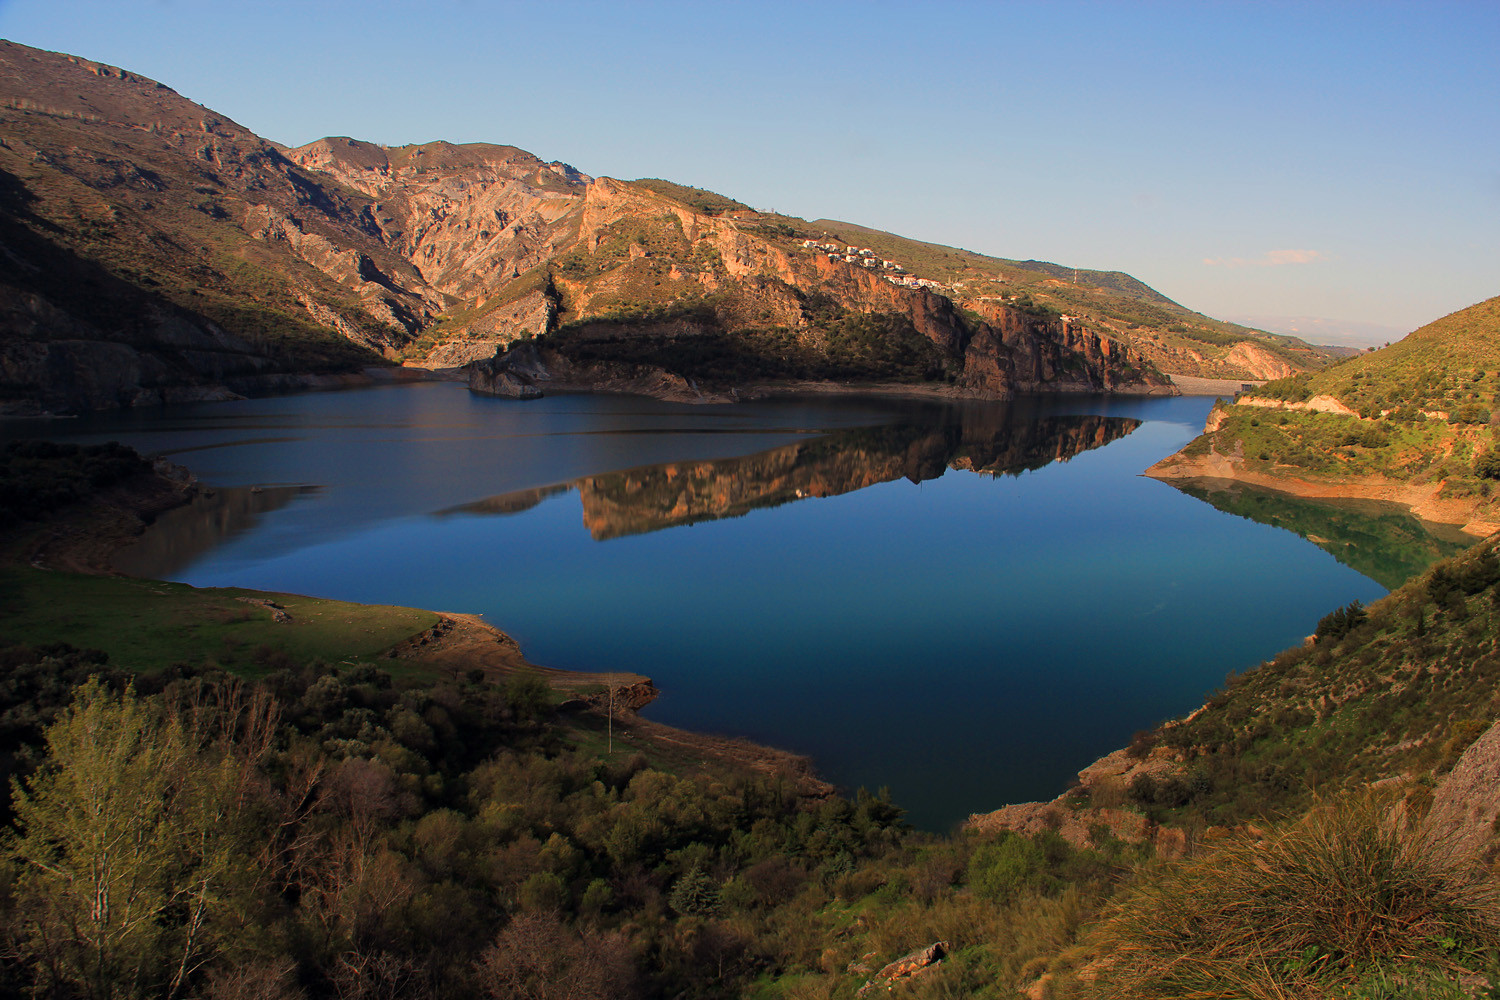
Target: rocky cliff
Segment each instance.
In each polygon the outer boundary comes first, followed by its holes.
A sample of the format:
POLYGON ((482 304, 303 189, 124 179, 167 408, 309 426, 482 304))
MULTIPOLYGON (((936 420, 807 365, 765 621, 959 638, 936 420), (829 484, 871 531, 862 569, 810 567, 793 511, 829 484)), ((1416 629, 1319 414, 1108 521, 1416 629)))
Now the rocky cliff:
MULTIPOLYGON (((666 182, 599 179, 509 146, 436 142, 397 148, 334 137, 286 151, 152 80, 75 57, 0 42, 0 351, 0 408, 7 412, 66 411, 229 396, 400 361, 438 368, 468 365, 533 340, 524 359, 539 381, 698 398, 731 398, 754 384, 796 381, 893 382, 960 396, 998 397, 1029 390, 1171 391, 1168 381, 1135 349, 1100 323, 1019 297, 985 294, 912 259, 908 268, 867 248, 834 247, 821 225, 758 212, 725 198, 666 182)), ((1129 281, 1099 294, 1156 295, 1129 281)))

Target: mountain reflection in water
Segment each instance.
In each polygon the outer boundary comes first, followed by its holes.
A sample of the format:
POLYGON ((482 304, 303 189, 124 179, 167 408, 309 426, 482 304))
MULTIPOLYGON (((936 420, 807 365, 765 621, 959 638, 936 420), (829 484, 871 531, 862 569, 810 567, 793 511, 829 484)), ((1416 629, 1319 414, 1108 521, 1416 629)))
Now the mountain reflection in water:
POLYGON ((298 496, 318 491, 314 486, 271 486, 247 488, 222 488, 199 493, 187 504, 162 514, 140 538, 114 555, 112 563, 115 570, 129 575, 169 579, 226 541, 257 526, 262 515, 283 508, 298 496))
POLYGON ((584 508, 584 523, 594 539, 605 540, 709 520, 740 516, 751 511, 815 497, 831 497, 902 478, 918 483, 940 477, 951 468, 997 477, 1035 470, 1120 439, 1140 427, 1140 419, 1092 415, 1038 417, 1029 412, 1020 418, 1007 408, 955 406, 936 411, 947 419, 839 430, 805 441, 735 458, 666 463, 582 478, 569 483, 499 495, 441 513, 506 514, 520 513, 561 492, 577 488, 584 508))
POLYGON ((1455 526, 1423 522, 1399 504, 1368 500, 1340 500, 1305 498, 1254 487, 1232 480, 1202 479, 1171 482, 1174 487, 1223 511, 1260 523, 1288 530, 1312 542, 1345 565, 1389 589, 1395 589, 1436 562, 1469 548, 1477 540, 1455 526))

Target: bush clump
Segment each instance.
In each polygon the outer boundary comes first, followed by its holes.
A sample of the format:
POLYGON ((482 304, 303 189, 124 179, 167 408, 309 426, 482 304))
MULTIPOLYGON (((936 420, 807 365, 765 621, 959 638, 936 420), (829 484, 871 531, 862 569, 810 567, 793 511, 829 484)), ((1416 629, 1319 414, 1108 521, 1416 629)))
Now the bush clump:
POLYGON ((1416 981, 1482 963, 1482 954, 1500 945, 1500 891, 1476 861, 1433 839, 1387 796, 1368 794, 1316 807, 1298 820, 1271 832, 1245 832, 1214 849, 1144 878, 1115 904, 1098 932, 1106 958, 1098 983, 1111 998, 1334 997, 1366 986, 1372 977, 1416 981))

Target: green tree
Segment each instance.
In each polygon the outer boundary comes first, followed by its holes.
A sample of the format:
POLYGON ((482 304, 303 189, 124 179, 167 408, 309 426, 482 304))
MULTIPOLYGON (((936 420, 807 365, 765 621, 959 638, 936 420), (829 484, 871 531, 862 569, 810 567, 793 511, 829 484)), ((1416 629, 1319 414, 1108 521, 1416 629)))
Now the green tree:
POLYGON ((717 912, 719 905, 719 887, 714 880, 695 865, 691 869, 676 880, 668 898, 668 903, 672 910, 681 915, 707 915, 717 912))
POLYGON ((164 712, 159 703, 138 698, 131 689, 117 696, 93 678, 79 690, 73 706, 47 730, 44 767, 25 784, 13 783, 17 832, 7 852, 17 871, 16 901, 21 948, 42 986, 54 993, 99 998, 180 995, 201 966, 218 951, 256 878, 248 819, 254 763, 233 749, 229 726, 211 743, 207 714, 189 718, 164 712))
POLYGON ((505 684, 505 697, 517 719, 524 722, 534 722, 542 718, 551 703, 551 691, 545 681, 535 671, 527 670, 513 675, 505 684))

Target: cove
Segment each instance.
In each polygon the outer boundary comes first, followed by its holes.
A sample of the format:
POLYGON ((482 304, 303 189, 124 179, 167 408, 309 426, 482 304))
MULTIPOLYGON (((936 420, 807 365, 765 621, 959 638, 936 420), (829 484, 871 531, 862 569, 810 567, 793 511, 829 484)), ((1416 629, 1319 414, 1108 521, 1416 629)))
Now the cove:
POLYGON ((220 492, 208 503, 165 517, 121 563, 122 569, 203 586, 242 586, 479 614, 514 636, 532 661, 562 668, 633 671, 652 677, 663 694, 645 714, 680 727, 737 735, 810 755, 821 775, 847 789, 887 787, 915 825, 937 830, 1004 803, 1056 796, 1079 768, 1158 721, 1194 710, 1222 680, 1301 640, 1325 612, 1355 599, 1367 602, 1460 542, 1428 539, 1419 526, 1361 528, 1391 511, 1296 514, 1260 498, 1200 499, 1138 474, 1197 434, 1212 400, 1068 397, 1001 403, 936 403, 876 397, 803 398, 698 407, 630 397, 560 396, 525 402, 475 396, 453 383, 427 383, 110 414, 47 423, 9 422, 0 433, 88 441, 117 439, 185 465, 220 492), (1414 556, 1392 561, 1370 551, 1415 531, 1414 556), (1324 537, 1335 519, 1343 532, 1333 553, 1302 536, 1324 537))

